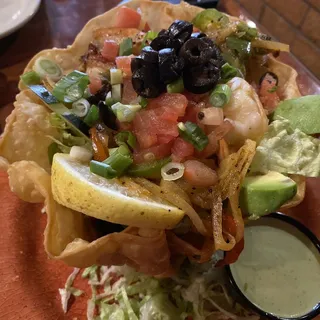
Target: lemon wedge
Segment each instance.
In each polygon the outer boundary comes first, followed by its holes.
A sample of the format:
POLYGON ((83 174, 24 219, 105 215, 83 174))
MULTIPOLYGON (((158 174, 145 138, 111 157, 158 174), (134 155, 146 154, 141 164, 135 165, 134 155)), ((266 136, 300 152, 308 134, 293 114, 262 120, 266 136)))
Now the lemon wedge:
POLYGON ((167 229, 174 228, 184 216, 184 212, 162 199, 158 198, 146 189, 135 182, 135 178, 125 177, 109 180, 94 174, 90 172, 88 165, 81 163, 65 154, 55 154, 52 166, 52 175, 51 179, 53 196, 57 202, 67 207, 93 217, 115 223, 144 228, 167 229))

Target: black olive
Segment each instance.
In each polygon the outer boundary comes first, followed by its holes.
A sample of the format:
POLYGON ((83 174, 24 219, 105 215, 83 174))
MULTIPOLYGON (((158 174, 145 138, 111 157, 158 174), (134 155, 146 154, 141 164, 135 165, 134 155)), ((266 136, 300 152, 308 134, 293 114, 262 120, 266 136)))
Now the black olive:
POLYGON ((183 44, 183 41, 180 39, 174 39, 170 37, 171 36, 165 34, 157 37, 152 41, 150 45, 154 50, 159 51, 162 49, 167 48, 172 48, 176 50, 178 52, 183 44))
POLYGON ((199 94, 207 92, 214 88, 220 79, 221 75, 220 69, 212 59, 209 62, 203 65, 198 65, 185 68, 183 74, 183 79, 185 88, 190 92, 197 94, 199 94))
POLYGON ((222 56, 221 52, 219 48, 211 39, 206 37, 207 38, 201 38, 202 42, 203 41, 209 45, 212 51, 211 52, 211 60, 213 59, 217 65, 217 66, 221 67, 225 62, 222 56))
POLYGON ((211 47, 214 47, 215 45, 214 41, 207 37, 203 37, 200 39, 211 47))
POLYGON ((141 68, 144 64, 143 59, 140 58, 142 57, 136 57, 132 59, 131 60, 131 69, 132 73, 133 73, 141 68))
POLYGON ((169 36, 169 31, 165 29, 162 29, 158 34, 158 36, 164 36, 162 35, 169 36))
POLYGON ((180 56, 184 59, 186 64, 193 65, 201 65, 207 62, 208 62, 212 55, 212 48, 205 42, 200 39, 194 38, 192 38, 185 42, 180 51, 180 56))
POLYGON ((151 46, 147 46, 143 48, 141 52, 140 57, 144 62, 153 63, 158 63, 158 52, 152 49, 151 46))
POLYGON ((273 78, 276 82, 276 87, 278 84, 278 76, 274 73, 269 71, 267 72, 261 76, 260 81, 259 79, 259 84, 260 86, 262 82, 266 76, 269 76, 273 78))
POLYGON ((208 36, 204 33, 200 32, 196 32, 191 34, 191 38, 203 38, 208 36))
POLYGON ((184 42, 189 39, 192 33, 193 29, 193 25, 190 23, 186 21, 180 20, 175 20, 168 29, 170 36, 176 39, 179 39, 183 41, 184 42))
POLYGON ((159 51, 159 65, 160 77, 161 81, 167 84, 179 78, 182 73, 182 71, 184 66, 184 62, 182 58, 178 57, 175 53, 174 49, 168 48, 159 51))
POLYGON ((95 95, 92 95, 89 97, 87 99, 90 104, 94 104, 96 105, 101 101, 105 101, 107 94, 111 91, 111 87, 110 83, 106 82, 105 82, 103 86, 97 91, 95 95))
POLYGON ((107 127, 111 129, 116 130, 118 129, 116 121, 117 118, 116 117, 112 110, 102 101, 101 100, 98 104, 100 118, 107 127))
POLYGON ((132 78, 132 84, 134 89, 137 93, 139 95, 146 98, 154 98, 158 96, 165 91, 165 85, 160 80, 160 75, 158 67, 152 64, 146 65, 141 68, 133 73, 132 78))

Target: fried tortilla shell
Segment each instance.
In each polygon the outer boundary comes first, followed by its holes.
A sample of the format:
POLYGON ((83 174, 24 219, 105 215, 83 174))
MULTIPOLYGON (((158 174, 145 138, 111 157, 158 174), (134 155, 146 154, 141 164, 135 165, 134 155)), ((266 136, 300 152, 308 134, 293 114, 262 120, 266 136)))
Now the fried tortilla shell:
MULTIPOLYGON (((50 126, 49 119, 50 110, 20 82, 19 87, 21 91, 17 96, 12 114, 8 117, 6 127, 0 141, 0 167, 8 171, 11 189, 22 199, 31 202, 44 202, 48 218, 47 226, 45 232, 45 248, 50 258, 64 261, 71 266, 84 267, 94 264, 121 264, 126 263, 147 274, 167 276, 173 272, 170 262, 170 253, 165 231, 154 231, 150 232, 137 228, 130 227, 119 233, 114 233, 98 238, 93 230, 91 220, 81 213, 72 210, 61 205, 54 201, 51 191, 50 166, 47 154, 47 150, 52 138, 58 138, 59 134, 56 129, 50 126)), ((37 58, 46 57, 56 62, 65 74, 82 67, 81 57, 87 53, 89 44, 93 41, 101 41, 101 30, 113 32, 120 32, 112 29, 119 7, 117 7, 89 21, 78 35, 73 44, 65 49, 51 49, 42 51, 33 57, 26 67, 25 72, 31 70, 37 58)), ((126 6, 136 9, 140 9, 143 24, 148 23, 151 29, 158 31, 169 26, 176 19, 191 20, 203 9, 191 6, 183 2, 179 5, 173 5, 165 2, 140 1, 128 2, 126 6)), ((273 58, 269 58, 268 67, 277 74, 280 80, 279 87, 285 100, 300 95, 296 82, 296 72, 290 67, 273 58)), ((221 184, 222 198, 230 197, 237 184, 233 182, 228 186, 221 184)), ((206 233, 203 223, 191 209, 189 214, 202 232, 206 233)), ((239 180, 242 176, 242 171, 234 171, 239 180)), ((182 197, 183 205, 192 208, 182 197)), ((243 169, 247 169, 244 164, 239 164, 243 169)), ((232 179, 229 175, 226 179, 232 179)))
POLYGON ((76 212, 57 203, 53 198, 51 190, 51 179, 49 174, 35 162, 29 161, 18 161, 11 165, 8 171, 10 185, 12 190, 23 200, 34 203, 45 203, 45 209, 48 219, 45 234, 44 246, 50 258, 62 260, 68 264, 77 267, 87 267, 94 264, 103 265, 108 265, 112 264, 117 265, 127 264, 146 274, 160 276, 167 276, 173 273, 170 262, 170 254, 167 243, 166 235, 164 230, 152 230, 129 227, 119 233, 114 233, 101 237, 97 239, 93 230, 90 218, 78 212, 76 212))

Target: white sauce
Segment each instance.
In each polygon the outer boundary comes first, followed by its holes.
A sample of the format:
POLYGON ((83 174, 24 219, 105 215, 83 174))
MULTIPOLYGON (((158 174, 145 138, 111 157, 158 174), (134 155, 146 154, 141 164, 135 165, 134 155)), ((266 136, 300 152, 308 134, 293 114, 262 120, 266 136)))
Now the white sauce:
POLYGON ((230 266, 232 274, 239 288, 248 299, 259 308, 274 315, 288 318, 292 318, 304 315, 311 311, 320 302, 320 255, 313 243, 301 232, 291 225, 277 219, 265 218, 254 222, 245 228, 245 247, 237 262, 230 266))

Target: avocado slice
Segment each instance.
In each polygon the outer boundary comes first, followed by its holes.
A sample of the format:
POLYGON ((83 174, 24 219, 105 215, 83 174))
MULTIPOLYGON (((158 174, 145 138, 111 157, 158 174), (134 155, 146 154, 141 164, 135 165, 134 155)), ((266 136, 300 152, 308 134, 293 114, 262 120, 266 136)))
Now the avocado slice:
POLYGON ((295 129, 299 129, 307 134, 313 134, 320 133, 320 95, 310 95, 308 96, 286 100, 280 103, 274 113, 273 118, 280 116, 284 118, 289 120, 291 125, 295 129))
POLYGON ((296 183, 288 177, 280 173, 272 171, 270 171, 264 175, 252 176, 246 177, 241 187, 240 194, 240 206, 243 213, 248 215, 252 218, 257 218, 277 210, 286 202, 295 196, 297 189, 296 183))

